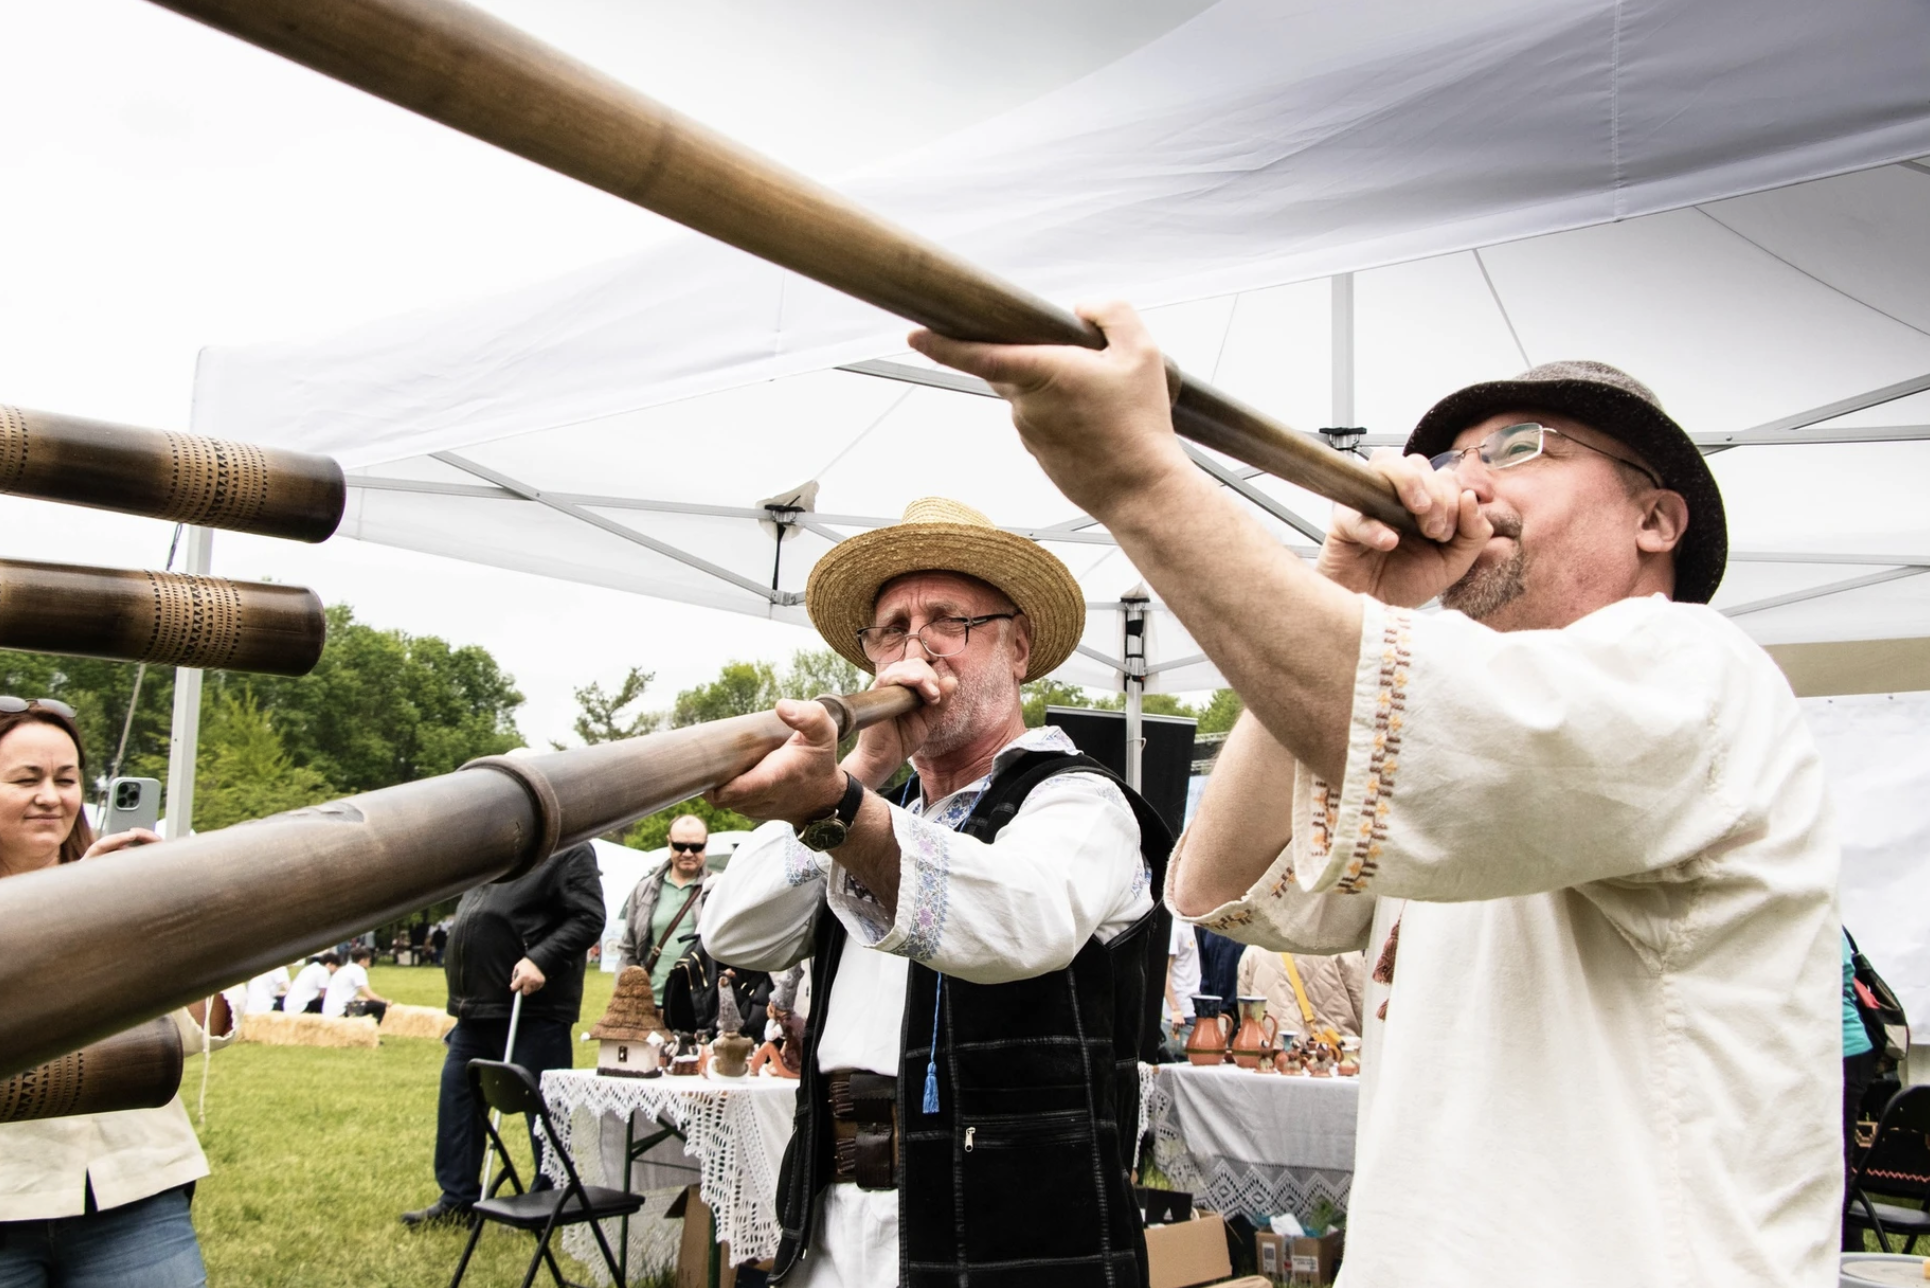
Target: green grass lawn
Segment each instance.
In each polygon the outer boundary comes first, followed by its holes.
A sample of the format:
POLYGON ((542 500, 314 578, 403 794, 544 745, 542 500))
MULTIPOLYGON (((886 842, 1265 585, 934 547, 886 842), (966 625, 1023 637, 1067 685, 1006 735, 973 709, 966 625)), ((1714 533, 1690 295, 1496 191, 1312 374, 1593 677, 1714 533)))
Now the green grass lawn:
MULTIPOLYGON (((460 1229, 406 1230, 397 1214, 432 1203, 438 1192, 432 1172, 438 1082, 445 1048, 431 1040, 387 1037, 375 1051, 235 1045, 212 1056, 201 1140, 213 1172, 198 1187, 193 1209, 212 1288, 364 1286, 368 1288, 431 1288, 448 1283, 468 1232, 460 1229)), ((534 1238, 498 1227, 486 1230, 464 1285, 520 1284, 534 1238)), ((442 1008, 446 1000, 443 972, 434 968, 372 968, 372 989, 398 1002, 442 1008)), ((615 979, 594 969, 588 974, 578 1036, 602 1015, 615 979)), ((202 1058, 188 1059, 181 1096, 193 1117, 201 1084, 202 1058)), ((528 1140, 520 1131, 507 1133, 527 1184, 528 1140)), ((576 1064, 594 1065, 596 1044, 578 1041, 576 1064)), ((585 1269, 564 1259, 564 1271, 573 1279, 585 1278, 585 1269)))

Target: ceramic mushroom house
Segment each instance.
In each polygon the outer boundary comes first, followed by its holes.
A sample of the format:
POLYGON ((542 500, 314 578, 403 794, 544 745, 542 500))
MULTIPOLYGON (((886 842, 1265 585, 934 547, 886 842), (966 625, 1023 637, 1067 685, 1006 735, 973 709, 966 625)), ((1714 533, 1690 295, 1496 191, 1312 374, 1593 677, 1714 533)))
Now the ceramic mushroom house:
POLYGON ((602 1017, 588 1034, 599 1041, 598 1074, 618 1076, 651 1076, 661 1071, 664 1062, 662 1056, 667 1035, 653 995, 649 973, 640 966, 631 966, 620 972, 611 1001, 602 1017))

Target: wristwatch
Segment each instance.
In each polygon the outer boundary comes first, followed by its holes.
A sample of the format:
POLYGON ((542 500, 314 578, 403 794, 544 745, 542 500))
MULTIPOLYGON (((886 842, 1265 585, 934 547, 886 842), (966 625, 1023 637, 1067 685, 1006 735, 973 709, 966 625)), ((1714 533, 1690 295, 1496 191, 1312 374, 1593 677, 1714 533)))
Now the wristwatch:
POLYGON ((846 770, 847 785, 842 797, 832 811, 824 816, 806 821, 796 827, 797 838, 806 848, 818 852, 834 849, 844 843, 854 822, 864 796, 864 786, 846 770))

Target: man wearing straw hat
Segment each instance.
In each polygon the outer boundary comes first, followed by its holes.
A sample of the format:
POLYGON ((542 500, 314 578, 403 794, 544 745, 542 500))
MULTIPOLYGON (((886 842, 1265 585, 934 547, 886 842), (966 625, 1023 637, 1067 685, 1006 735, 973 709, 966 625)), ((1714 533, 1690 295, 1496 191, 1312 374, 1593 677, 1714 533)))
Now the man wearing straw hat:
POLYGON ((1174 440, 1162 359, 1132 310, 1112 304, 1086 312, 1108 337, 1105 351, 978 345, 914 335, 924 353, 992 381, 1009 398, 1024 442, 1069 498, 1104 524, 1247 702, 1171 870, 1168 900, 1200 924, 1289 952, 1368 949, 1362 1092, 1343 1284, 1386 1285, 1834 1284, 1839 1203, 1836 842, 1819 759, 1788 686, 1764 651, 1707 605, 1725 568, 1726 528, 1719 490, 1692 442, 1644 385, 1600 362, 1561 362, 1452 393, 1421 418, 1404 455, 1374 459, 1426 537, 1412 540, 1346 509, 1336 512, 1316 569, 1290 555, 1194 467, 1174 440))
POLYGON ((775 1274, 791 1283, 907 1288, 1024 1272, 1066 1285, 1142 1283, 1146 1258, 1129 1177, 1137 1115, 1137 1059, 1153 1042, 1167 928, 1151 894, 1170 842, 1156 816, 1055 729, 1024 727, 1019 685, 1054 669, 1076 648, 1085 619, 1082 591, 1061 561, 961 504, 933 498, 912 503, 901 523, 845 540, 820 560, 808 583, 806 606, 826 641, 882 684, 912 686, 926 701, 910 715, 866 730, 840 763, 830 716, 814 701, 779 704, 796 736, 713 799, 767 822, 736 853, 702 908, 700 935, 718 961, 773 972, 811 955, 813 993, 795 1130, 779 1186, 782 1233, 775 1274), (916 775, 884 791, 907 759, 916 775))

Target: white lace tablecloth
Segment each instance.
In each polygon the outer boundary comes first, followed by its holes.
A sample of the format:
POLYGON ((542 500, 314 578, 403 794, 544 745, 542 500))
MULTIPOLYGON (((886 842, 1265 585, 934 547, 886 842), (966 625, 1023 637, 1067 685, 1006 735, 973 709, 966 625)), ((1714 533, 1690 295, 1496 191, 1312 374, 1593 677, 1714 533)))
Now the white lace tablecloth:
POLYGON ((1354 1078, 1266 1075, 1230 1066, 1210 1067, 1177 1064, 1154 1066, 1150 1080, 1142 1074, 1146 1117, 1154 1133, 1154 1160, 1176 1189, 1193 1192, 1197 1206, 1224 1214, 1294 1214, 1304 1220, 1324 1199, 1344 1212, 1352 1181, 1359 1082, 1354 1078))
MULTIPOLYGON (((679 1224, 663 1218, 663 1210, 683 1187, 694 1182, 715 1216, 718 1241, 728 1243, 733 1262, 764 1260, 775 1253, 780 1234, 775 1202, 779 1167, 792 1130, 797 1082, 774 1078, 715 1081, 700 1077, 623 1078, 598 1076, 592 1069, 546 1071, 541 1081, 544 1099, 585 1184, 623 1187, 626 1123, 635 1114, 633 1139, 640 1143, 669 1125, 685 1138, 668 1137, 631 1166, 628 1188, 651 1197, 643 1213, 630 1221, 629 1273, 675 1261, 679 1224)), ((587 1225, 566 1228, 563 1248, 605 1280, 601 1258, 587 1225)), ((560 1160, 545 1158, 545 1171, 558 1184, 563 1182, 560 1160)), ((617 1221, 602 1223, 614 1251, 621 1227, 617 1221)))

